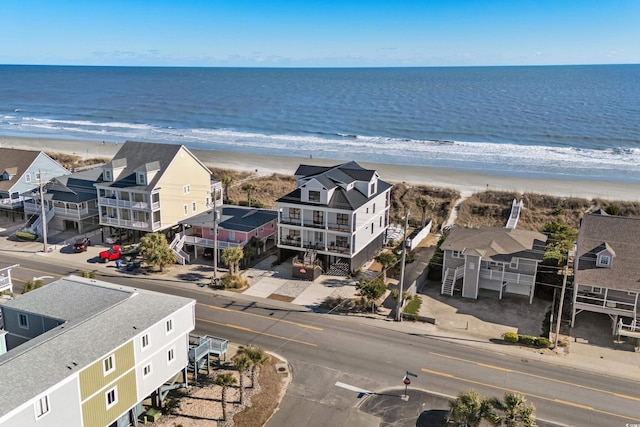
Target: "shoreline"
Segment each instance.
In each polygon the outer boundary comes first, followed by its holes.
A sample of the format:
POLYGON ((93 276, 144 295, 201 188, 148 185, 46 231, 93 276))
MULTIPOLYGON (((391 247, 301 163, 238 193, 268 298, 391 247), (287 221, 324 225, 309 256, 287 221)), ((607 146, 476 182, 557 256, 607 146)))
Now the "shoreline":
MULTIPOLYGON (((528 178, 487 174, 481 172, 432 167, 425 167, 364 162, 357 161, 364 167, 377 170, 383 180, 393 183, 401 183, 434 187, 454 188, 462 193, 467 194, 489 190, 544 194, 561 197, 578 197, 590 199, 598 198, 610 200, 633 201, 638 200, 640 192, 640 184, 615 181, 582 180, 578 179, 528 178)), ((279 174, 292 175, 300 163, 326 166, 336 165, 350 160, 334 160, 289 156, 275 156, 237 152, 189 149, 206 165, 215 168, 255 172, 261 175, 279 174)), ((107 141, 77 140, 61 138, 41 138, 6 136, 0 136, 0 147, 55 152, 75 155, 85 158, 105 157, 112 158, 121 146, 119 142, 107 141)))

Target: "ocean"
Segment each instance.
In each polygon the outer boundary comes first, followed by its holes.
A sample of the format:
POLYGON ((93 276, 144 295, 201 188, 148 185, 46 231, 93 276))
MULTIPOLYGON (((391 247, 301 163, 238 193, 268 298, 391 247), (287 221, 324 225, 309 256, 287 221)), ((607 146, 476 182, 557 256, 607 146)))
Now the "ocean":
POLYGON ((18 66, 0 66, 0 135, 114 141, 133 140, 184 144, 187 148, 386 163, 449 168, 510 176, 640 182, 640 65, 313 69, 18 66))

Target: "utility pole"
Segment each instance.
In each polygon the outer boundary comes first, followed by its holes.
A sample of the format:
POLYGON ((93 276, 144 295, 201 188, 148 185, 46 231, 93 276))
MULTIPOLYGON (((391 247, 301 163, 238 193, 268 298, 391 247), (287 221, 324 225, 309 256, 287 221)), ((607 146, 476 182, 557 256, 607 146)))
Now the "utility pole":
POLYGON ((43 249, 45 254, 48 253, 47 232, 47 223, 45 213, 44 201, 43 192, 44 191, 43 186, 43 182, 44 182, 42 174, 39 169, 39 190, 40 194, 41 212, 42 229, 43 241, 44 246, 43 249))
POLYGON ((217 260, 218 256, 217 243, 217 224, 218 220, 217 215, 217 197, 218 189, 214 187, 213 198, 213 235, 214 233, 213 240, 213 268, 214 266, 213 275, 213 283, 217 285, 217 266, 218 262, 217 260))
POLYGON ((561 295, 559 303, 559 308, 557 317, 557 321, 555 335, 554 349, 557 350, 561 320, 563 309, 563 302, 564 302, 566 286, 568 273, 568 267, 565 265, 563 269, 563 275, 564 273, 561 295))
POLYGON ((396 320, 398 321, 402 321, 402 311, 404 287, 405 266, 406 258, 406 252, 407 230, 408 226, 409 210, 405 211, 405 219, 403 237, 402 247, 401 266, 401 270, 399 286, 399 292, 397 301, 396 320))

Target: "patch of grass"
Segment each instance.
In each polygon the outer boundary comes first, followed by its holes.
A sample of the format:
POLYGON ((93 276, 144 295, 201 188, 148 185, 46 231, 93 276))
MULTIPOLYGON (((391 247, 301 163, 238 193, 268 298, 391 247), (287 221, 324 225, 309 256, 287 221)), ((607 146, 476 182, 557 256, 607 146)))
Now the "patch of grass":
POLYGON ((267 297, 267 298, 273 300, 285 302, 292 302, 295 298, 296 297, 292 297, 278 294, 272 294, 267 297))
POLYGON ((421 297, 417 295, 414 295, 412 299, 407 303, 403 311, 405 314, 418 315, 420 307, 421 307, 422 301, 421 297))

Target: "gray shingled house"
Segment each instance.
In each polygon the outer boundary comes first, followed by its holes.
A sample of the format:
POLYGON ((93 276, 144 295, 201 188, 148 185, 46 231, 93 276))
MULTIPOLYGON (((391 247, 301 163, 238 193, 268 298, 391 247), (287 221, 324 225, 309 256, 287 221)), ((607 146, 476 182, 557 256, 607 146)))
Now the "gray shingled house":
POLYGON ((575 323, 576 315, 584 311, 589 311, 608 315, 612 321, 612 333, 640 338, 640 315, 638 307, 640 291, 640 219, 600 214, 586 214, 582 219, 578 237, 575 261, 575 280, 573 300, 572 327, 575 323))
POLYGON ((484 227, 479 229, 461 228, 454 228, 440 247, 444 251, 443 264, 443 275, 441 293, 452 296, 461 284, 461 297, 477 299, 480 288, 498 292, 501 300, 504 293, 510 293, 527 296, 531 304, 534 295, 537 266, 542 260, 547 238, 544 234, 532 231, 490 227, 484 227))

